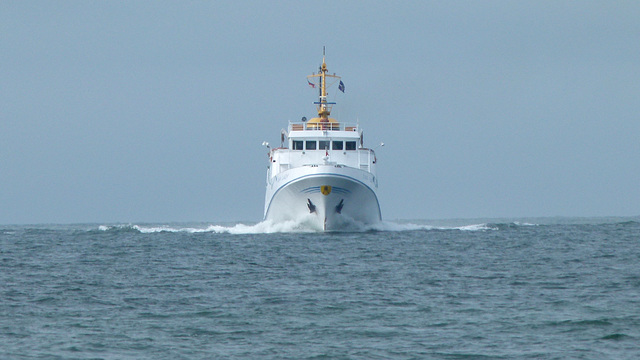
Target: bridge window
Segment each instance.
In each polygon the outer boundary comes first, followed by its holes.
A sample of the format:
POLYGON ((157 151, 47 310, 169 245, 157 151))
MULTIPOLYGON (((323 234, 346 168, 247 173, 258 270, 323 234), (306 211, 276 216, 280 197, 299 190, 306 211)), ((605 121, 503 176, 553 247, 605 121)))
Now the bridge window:
POLYGON ((356 141, 346 141, 345 144, 346 147, 344 148, 347 150, 356 150, 356 141))
POLYGON ((316 150, 317 146, 316 148, 317 142, 315 141, 306 141, 306 150, 316 150))
POLYGON ((292 141, 293 145, 293 150, 303 150, 303 141, 292 141))
POLYGON ((341 141, 333 141, 332 144, 332 150, 343 150, 343 142, 341 141))
POLYGON ((329 148, 329 141, 319 141, 319 149, 322 150, 328 150, 329 148))

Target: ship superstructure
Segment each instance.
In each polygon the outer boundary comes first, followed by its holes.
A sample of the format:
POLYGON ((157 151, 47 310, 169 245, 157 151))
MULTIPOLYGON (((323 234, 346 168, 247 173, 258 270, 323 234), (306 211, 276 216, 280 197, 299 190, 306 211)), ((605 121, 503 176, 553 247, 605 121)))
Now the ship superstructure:
POLYGON ((330 117, 332 107, 336 103, 327 101, 327 89, 338 82, 340 91, 344 92, 344 84, 336 74, 329 74, 324 56, 319 72, 307 77, 308 84, 319 90, 319 98, 315 103, 317 110, 317 117, 299 122, 290 122, 287 129, 281 131, 281 146, 269 150, 269 164, 267 174, 264 219, 279 222, 292 220, 312 222, 317 229, 326 230, 350 229, 354 226, 371 224, 381 221, 381 213, 377 195, 378 181, 376 174, 376 158, 374 150, 365 148, 363 142, 363 132, 358 123, 344 123, 330 117))

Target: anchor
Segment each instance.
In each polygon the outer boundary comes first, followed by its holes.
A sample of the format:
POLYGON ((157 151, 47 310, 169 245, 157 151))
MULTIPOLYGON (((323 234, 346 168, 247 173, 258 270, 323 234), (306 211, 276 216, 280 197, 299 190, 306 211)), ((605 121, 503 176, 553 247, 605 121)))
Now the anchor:
POLYGON ((307 199, 308 201, 307 205, 310 212, 310 213, 314 213, 316 210, 316 206, 312 203, 310 199, 307 199))

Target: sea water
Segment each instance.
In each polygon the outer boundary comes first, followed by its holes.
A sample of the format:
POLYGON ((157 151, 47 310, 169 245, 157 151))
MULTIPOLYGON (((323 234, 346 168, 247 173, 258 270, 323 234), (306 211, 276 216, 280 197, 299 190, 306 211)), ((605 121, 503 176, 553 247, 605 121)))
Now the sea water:
POLYGON ((600 218, 596 219, 554 219, 394 223, 347 233, 317 233, 296 224, 169 224, 0 226, 0 359, 500 359, 640 359, 640 218, 600 218))

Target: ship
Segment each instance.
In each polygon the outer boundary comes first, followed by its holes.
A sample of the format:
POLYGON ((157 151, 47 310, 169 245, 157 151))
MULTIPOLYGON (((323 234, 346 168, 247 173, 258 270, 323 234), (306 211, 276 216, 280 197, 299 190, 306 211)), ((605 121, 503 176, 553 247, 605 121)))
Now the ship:
POLYGON ((329 74, 323 53, 323 60, 318 72, 314 72, 307 77, 308 86, 318 89, 318 100, 313 103, 316 107, 318 115, 308 120, 305 116, 298 122, 289 122, 287 129, 281 129, 280 146, 273 148, 266 141, 262 144, 268 148, 268 162, 264 214, 264 220, 276 223, 290 221, 305 223, 314 229, 322 231, 336 231, 366 228, 382 221, 381 211, 378 196, 378 179, 376 173, 377 158, 374 149, 364 147, 363 131, 358 121, 350 123, 342 122, 331 117, 332 108, 337 103, 328 101, 328 90, 338 83, 338 91, 345 93, 345 86, 339 75, 329 74))

